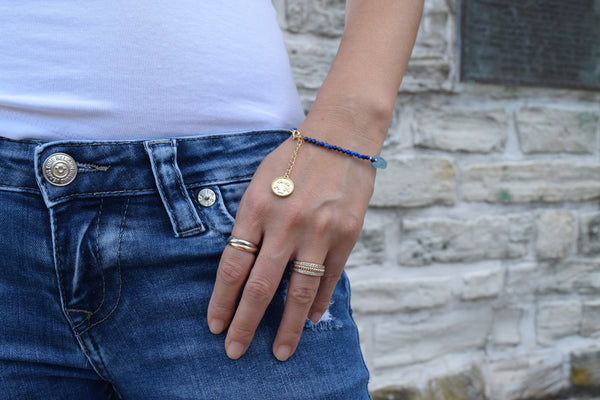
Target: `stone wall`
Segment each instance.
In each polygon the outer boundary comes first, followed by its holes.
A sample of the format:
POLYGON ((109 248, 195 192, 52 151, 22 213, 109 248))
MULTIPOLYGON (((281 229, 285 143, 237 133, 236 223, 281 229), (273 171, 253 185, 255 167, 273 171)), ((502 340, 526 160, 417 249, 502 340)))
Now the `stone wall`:
MULTIPOLYGON (((385 399, 484 399, 505 400, 547 396, 567 389, 600 385, 600 207, 600 158, 599 141, 600 92, 592 92, 463 83, 458 79, 457 13, 455 0, 427 0, 415 49, 397 99, 396 110, 382 155, 389 161, 388 169, 378 172, 376 188, 361 237, 346 267, 353 283, 353 306, 361 334, 366 361, 372 372, 371 389, 385 399)), ((345 2, 338 0, 274 0, 285 36, 297 84, 305 106, 308 110, 335 54, 343 28, 345 2)))

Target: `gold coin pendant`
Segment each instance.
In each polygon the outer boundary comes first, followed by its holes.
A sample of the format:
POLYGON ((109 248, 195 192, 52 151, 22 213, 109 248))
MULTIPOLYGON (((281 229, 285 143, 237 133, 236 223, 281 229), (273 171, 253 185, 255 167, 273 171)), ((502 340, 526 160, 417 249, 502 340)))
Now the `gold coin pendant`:
POLYGON ((271 187, 274 194, 281 197, 287 197, 293 192, 294 188, 294 184, 292 180, 288 178, 284 177, 280 177, 273 180, 271 187))

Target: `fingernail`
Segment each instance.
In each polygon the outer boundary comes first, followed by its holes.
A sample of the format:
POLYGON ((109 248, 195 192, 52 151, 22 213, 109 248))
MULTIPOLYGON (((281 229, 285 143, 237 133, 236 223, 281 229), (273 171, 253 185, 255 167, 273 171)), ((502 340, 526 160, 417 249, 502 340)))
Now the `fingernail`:
POLYGON ((222 332, 224 330, 225 326, 225 322, 221 320, 217 319, 211 319, 208 323, 210 331, 214 334, 218 334, 222 332))
POLYGON ((226 351, 229 358, 234 359, 234 360, 239 358, 243 355, 245 348, 241 343, 237 342, 231 342, 227 348, 226 351))
POLYGON ((321 317, 322 317, 322 313, 316 312, 312 314, 311 314, 310 318, 311 322, 315 323, 315 324, 320 321, 321 317))
POLYGON ((274 353, 275 357, 280 361, 284 361, 288 359, 291 355, 291 347, 286 345, 282 345, 278 347, 277 348, 274 353))

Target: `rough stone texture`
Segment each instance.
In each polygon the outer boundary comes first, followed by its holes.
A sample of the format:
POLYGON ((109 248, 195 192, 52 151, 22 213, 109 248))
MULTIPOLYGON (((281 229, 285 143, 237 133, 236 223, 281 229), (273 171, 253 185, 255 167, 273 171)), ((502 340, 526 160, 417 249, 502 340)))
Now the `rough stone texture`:
POLYGON ((536 322, 537 326, 537 341, 542 345, 549 345, 556 339, 577 334, 582 316, 582 306, 580 302, 576 300, 564 301, 553 300, 555 301, 542 302, 538 305, 536 322))
POLYGON ((572 260, 554 264, 546 264, 542 266, 543 269, 537 279, 536 290, 539 293, 543 293, 556 292, 564 294, 574 293, 585 294, 600 294, 600 261, 592 260, 572 260))
POLYGON ((475 300, 495 297, 499 295, 503 287, 504 279, 504 268, 499 265, 495 267, 472 272, 466 274, 463 280, 464 285, 461 297, 464 300, 475 300))
POLYGON ((510 308, 505 308, 494 311, 494 316, 492 332, 492 339, 495 344, 504 345, 518 345, 521 341, 521 325, 523 318, 523 310, 510 308))
POLYGON ((592 300, 584 301, 582 314, 581 333, 582 336, 587 337, 600 338, 600 299, 596 299, 592 300))
POLYGON ((508 270, 505 286, 505 293, 516 301, 523 298, 528 297, 532 298, 535 293, 539 291, 541 275, 542 277, 543 266, 536 263, 518 263, 520 264, 511 265, 508 270))
POLYGON ((421 207, 440 203, 450 205, 454 204, 456 200, 455 168, 447 159, 434 158, 409 158, 401 160, 388 159, 388 168, 378 173, 375 187, 375 191, 370 204, 375 207, 421 207))
POLYGON ((450 376, 446 376, 429 381, 427 387, 421 391, 413 388, 389 388, 380 390, 372 393, 373 400, 487 400, 485 393, 485 383, 481 371, 475 367, 463 372, 450 376))
POLYGON ((430 382, 427 389, 424 394, 424 399, 429 400, 486 400, 485 389, 485 384, 481 373, 477 367, 472 369, 455 375, 435 379, 430 382))
POLYGON ((380 223, 376 224, 372 222, 375 219, 368 219, 365 223, 357 244, 354 249, 346 266, 347 269, 363 265, 381 265, 385 260, 385 230, 383 224, 380 223))
POLYGON ((531 217, 524 215, 484 217, 469 221, 444 219, 428 220, 405 220, 402 232, 402 240, 398 248, 398 257, 400 264, 409 265, 423 265, 435 262, 471 262, 487 259, 516 258, 525 256, 530 239, 532 228, 531 217))
POLYGON ((462 188, 463 199, 470 201, 482 201, 498 203, 558 202, 567 201, 581 201, 594 200, 600 198, 600 165, 551 160, 538 160, 524 163, 509 163, 478 165, 465 168, 462 174, 463 183, 462 188))
POLYGON ((370 281, 362 280, 353 284, 353 306, 356 311, 363 313, 369 313, 403 311, 417 310, 436 307, 444 305, 452 299, 452 287, 450 278, 434 277, 424 278, 401 278, 370 281))
POLYGON ((539 259, 558 259, 567 256, 573 245, 574 240, 575 222, 575 217, 571 212, 554 210, 542 213, 537 217, 536 224, 537 231, 536 248, 536 254, 539 259))
POLYGON ((501 400, 511 400, 535 398, 539 398, 558 393, 569 385, 563 366, 565 361, 559 353, 543 353, 533 354, 524 358, 516 358, 490 363, 490 374, 492 378, 490 390, 491 398, 501 400))
POLYGON ((374 391, 376 392, 371 393, 373 400, 423 400, 418 390, 416 389, 400 387, 391 387, 374 391))
POLYGON ((581 219, 579 234, 579 247, 581 252, 587 255, 591 255, 600 253, 600 213, 595 213, 591 215, 584 215, 581 219))
POLYGON ((580 354, 571 354, 571 384, 577 388, 596 388, 600 391, 600 351, 580 354))
POLYGON ((299 33, 310 33, 325 36, 333 37, 340 36, 343 32, 345 15, 344 11, 345 7, 345 1, 341 0, 286 0, 286 12, 287 28, 290 32, 299 33))
POLYGON ((502 150, 506 141, 508 132, 508 116, 504 109, 481 110, 465 109, 439 109, 437 110, 424 110, 416 114, 415 131, 415 145, 423 147, 452 151, 479 152, 487 153, 493 151, 502 150))
POLYGON ((546 107, 525 107, 519 109, 516 114, 516 124, 522 150, 526 153, 557 152, 584 153, 593 153, 596 148, 596 130, 598 123, 598 115, 594 112, 588 112, 576 110, 570 110, 546 107))
POLYGON ((465 351, 471 348, 477 348, 484 345, 492 324, 492 313, 485 308, 469 307, 464 307, 434 312, 424 312, 383 320, 375 327, 375 366, 378 368, 418 363, 436 358, 450 353, 465 351), (443 332, 443 341, 438 337, 443 332))

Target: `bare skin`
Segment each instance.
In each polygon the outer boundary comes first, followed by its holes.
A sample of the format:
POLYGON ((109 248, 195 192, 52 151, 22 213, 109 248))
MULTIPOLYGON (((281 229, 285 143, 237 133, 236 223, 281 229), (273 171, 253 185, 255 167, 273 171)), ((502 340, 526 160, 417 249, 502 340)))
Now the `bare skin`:
MULTIPOLYGON (((227 246, 221 257, 214 289, 208 309, 208 322, 211 332, 217 334, 228 330, 224 348, 231 359, 241 358, 250 345, 257 327, 281 280, 288 261, 299 260, 326 265, 324 277, 307 276, 297 273, 291 275, 284 311, 273 346, 273 353, 278 360, 285 361, 295 352, 307 317, 316 323, 328 307, 333 291, 359 235, 374 185, 375 169, 366 161, 345 156, 308 144, 301 147, 291 174, 296 189, 288 198, 277 197, 271 190, 271 182, 286 169, 296 143, 290 138, 267 156, 260 165, 239 206, 232 235, 261 245, 258 256, 227 246), (236 304, 243 286, 240 304, 236 304)), ((348 0, 346 4, 346 25, 338 53, 313 106, 299 129, 304 135, 365 154, 379 154, 390 122, 398 89, 412 50, 423 6, 423 0, 348 0)))

